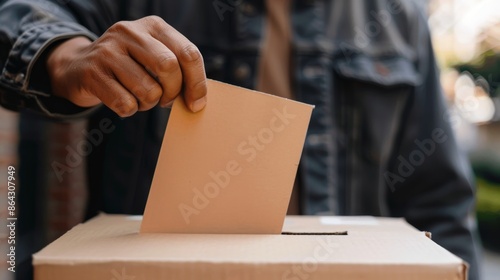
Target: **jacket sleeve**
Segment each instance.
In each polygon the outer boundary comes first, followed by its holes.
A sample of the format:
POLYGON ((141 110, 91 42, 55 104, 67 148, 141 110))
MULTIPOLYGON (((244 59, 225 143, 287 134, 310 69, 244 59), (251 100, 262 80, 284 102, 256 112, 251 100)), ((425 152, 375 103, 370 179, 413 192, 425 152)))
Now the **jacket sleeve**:
POLYGON ((479 279, 479 245, 475 236, 474 198, 475 192, 471 169, 465 156, 459 149, 451 125, 460 125, 449 115, 443 93, 440 86, 439 75, 434 56, 426 20, 422 14, 418 19, 418 28, 416 44, 418 46, 416 68, 421 77, 421 84, 416 87, 413 97, 408 105, 405 123, 394 161, 389 171, 391 184, 389 195, 389 201, 394 211, 393 215, 405 217, 408 222, 421 230, 431 232, 434 241, 469 263, 469 280, 479 279))
POLYGON ((62 98, 56 97, 51 94, 50 83, 44 66, 44 55, 51 46, 59 41, 78 36, 84 36, 94 40, 119 18, 120 7, 117 5, 123 1, 102 1, 94 0, 90 1, 52 0, 12 0, 0 2, 0 105, 9 109, 18 110, 25 108, 37 111, 47 116, 66 119, 70 117, 77 117, 87 114, 96 108, 81 108, 62 98))

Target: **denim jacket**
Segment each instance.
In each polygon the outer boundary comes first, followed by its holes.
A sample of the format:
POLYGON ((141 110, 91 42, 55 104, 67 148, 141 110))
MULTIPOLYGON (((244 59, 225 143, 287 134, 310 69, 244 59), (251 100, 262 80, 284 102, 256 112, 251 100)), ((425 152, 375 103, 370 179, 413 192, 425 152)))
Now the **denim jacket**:
MULTIPOLYGON (((432 232, 434 241, 471 263, 470 279, 478 279, 478 267, 472 234, 474 191, 469 164, 458 149, 442 92, 425 16, 416 1, 379 0, 361 1, 293 0, 291 15, 292 33, 292 74, 294 94, 298 100, 315 105, 299 170, 301 206, 303 214, 340 215, 366 215, 403 217, 418 229, 432 232)), ((158 15, 196 44, 203 54, 208 77, 249 88, 256 87, 257 63, 263 38, 265 7, 263 1, 237 0, 195 1, 154 0, 144 1, 11 0, 5 1, 0 10, 0 102, 4 107, 16 110, 28 108, 47 116, 66 120, 79 117, 89 117, 91 126, 104 116, 114 116, 107 108, 82 109, 51 94, 43 64, 44 51, 55 42, 76 36, 85 36, 93 40, 118 20, 133 20, 149 15, 158 15)), ((142 213, 167 118, 164 112, 156 108, 125 119, 113 118, 116 130, 106 138, 107 144, 97 148, 107 151, 90 154, 88 167, 101 175, 90 175, 90 181, 95 189, 105 189, 99 205, 90 206, 107 212, 126 213, 142 213)))

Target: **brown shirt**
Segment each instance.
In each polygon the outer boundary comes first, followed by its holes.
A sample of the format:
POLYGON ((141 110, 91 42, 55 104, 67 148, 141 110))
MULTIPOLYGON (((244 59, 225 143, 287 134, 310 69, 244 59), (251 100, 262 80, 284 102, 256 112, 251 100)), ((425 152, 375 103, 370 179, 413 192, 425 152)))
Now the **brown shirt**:
MULTIPOLYGON (((294 99, 291 87, 290 59, 291 55, 291 25, 290 18, 291 0, 265 0, 267 14, 264 35, 264 44, 262 48, 257 79, 257 90, 286 98, 294 99)), ((296 179, 294 186, 287 214, 292 215, 296 215, 300 214, 298 194, 298 184, 296 179)))

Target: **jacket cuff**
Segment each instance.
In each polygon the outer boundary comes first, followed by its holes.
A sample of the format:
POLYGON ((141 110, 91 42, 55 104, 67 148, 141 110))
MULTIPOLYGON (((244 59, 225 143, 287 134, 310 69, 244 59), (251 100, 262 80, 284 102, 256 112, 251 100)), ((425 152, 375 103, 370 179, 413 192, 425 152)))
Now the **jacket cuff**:
POLYGON ((44 67, 39 67, 37 63, 47 49, 53 44, 59 41, 72 38, 79 36, 84 36, 93 41, 98 37, 83 27, 77 24, 68 22, 58 22, 43 25, 39 25, 25 31, 17 40, 13 46, 0 76, 0 103, 9 109, 18 110, 25 108, 31 109, 42 113, 50 117, 63 118, 80 117, 89 114, 96 109, 95 107, 89 108, 84 108, 77 106, 67 100, 52 95, 50 85, 46 79, 39 79, 39 77, 48 77, 44 67))

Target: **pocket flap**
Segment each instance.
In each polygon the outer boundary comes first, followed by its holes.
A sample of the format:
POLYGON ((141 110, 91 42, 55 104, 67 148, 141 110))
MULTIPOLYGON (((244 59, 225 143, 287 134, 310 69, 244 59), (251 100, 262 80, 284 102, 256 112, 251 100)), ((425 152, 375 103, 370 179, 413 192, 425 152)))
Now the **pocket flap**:
POLYGON ((420 84, 421 80, 420 76, 415 69, 414 64, 405 57, 376 58, 360 55, 355 55, 348 58, 344 58, 336 59, 334 62, 335 71, 343 78, 356 80, 363 82, 376 84, 389 87, 396 86, 407 85, 416 86, 420 84))

